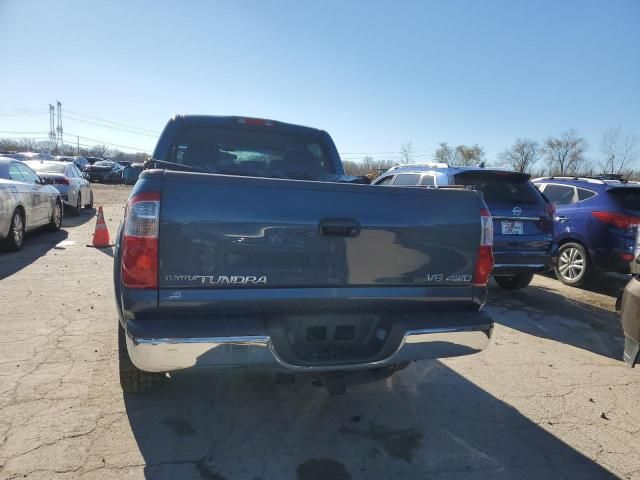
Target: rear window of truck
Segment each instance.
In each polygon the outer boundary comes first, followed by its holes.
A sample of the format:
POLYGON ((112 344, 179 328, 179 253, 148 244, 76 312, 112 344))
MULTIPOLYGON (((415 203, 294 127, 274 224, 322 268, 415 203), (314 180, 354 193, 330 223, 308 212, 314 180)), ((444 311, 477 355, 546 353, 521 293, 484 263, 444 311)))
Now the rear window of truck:
POLYGON ((542 198, 539 193, 525 175, 514 174, 514 175, 498 173, 494 175, 489 173, 463 173, 455 176, 455 183, 461 185, 473 186, 482 192, 487 203, 504 203, 537 204, 542 202, 542 198))
POLYGON ((323 175, 336 173, 332 160, 318 139, 302 135, 295 135, 253 128, 230 128, 229 127, 191 127, 180 132, 170 151, 168 161, 192 167, 196 170, 222 174, 277 177, 300 179, 314 179, 323 175))

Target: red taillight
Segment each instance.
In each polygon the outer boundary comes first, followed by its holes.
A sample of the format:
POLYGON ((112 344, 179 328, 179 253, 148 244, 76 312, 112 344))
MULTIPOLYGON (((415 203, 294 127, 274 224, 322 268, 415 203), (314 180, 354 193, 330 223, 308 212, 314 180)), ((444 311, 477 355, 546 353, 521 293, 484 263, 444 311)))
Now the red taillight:
POLYGON ((274 126, 273 121, 269 120, 247 117, 242 117, 238 119, 238 123, 243 124, 255 126, 274 126))
POLYGON ((158 236, 160 201, 160 194, 155 192, 147 192, 133 196, 127 204, 124 223, 122 247, 122 266, 121 277, 123 285, 130 288, 147 289, 153 289, 158 287, 158 236))
POLYGON ((481 232, 480 245, 478 249, 476 263, 472 283, 475 286, 486 286, 493 267, 494 260, 492 251, 493 239, 493 223, 490 212, 486 209, 480 209, 481 221, 481 232))
POLYGON ((70 181, 66 178, 62 177, 63 178, 57 177, 54 179, 54 183, 57 184, 70 185, 70 181))
POLYGON ((613 225, 618 228, 627 229, 633 226, 640 224, 640 218, 633 217, 621 214, 611 212, 593 211, 592 216, 597 219, 606 223, 613 225))

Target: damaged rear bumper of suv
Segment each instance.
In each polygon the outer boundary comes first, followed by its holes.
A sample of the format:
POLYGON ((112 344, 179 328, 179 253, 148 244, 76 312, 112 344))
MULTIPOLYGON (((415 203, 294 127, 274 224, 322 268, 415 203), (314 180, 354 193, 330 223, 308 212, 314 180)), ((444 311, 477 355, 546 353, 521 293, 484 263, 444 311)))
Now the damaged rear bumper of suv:
POLYGON ((390 334, 384 345, 370 355, 348 358, 329 358, 315 360, 311 357, 297 356, 295 347, 288 344, 287 335, 274 329, 263 327, 257 322, 234 321, 232 329, 222 327, 213 332, 208 328, 208 335, 192 335, 200 328, 196 325, 185 326, 185 320, 179 321, 173 329, 174 321, 127 321, 127 349, 132 362, 139 369, 150 372, 167 372, 192 369, 220 369, 231 368, 274 369, 293 373, 365 370, 413 361, 466 355, 480 352, 488 346, 493 330, 493 320, 485 311, 441 313, 424 320, 411 319, 403 323, 402 331, 390 334), (181 333, 173 336, 172 331, 181 333))

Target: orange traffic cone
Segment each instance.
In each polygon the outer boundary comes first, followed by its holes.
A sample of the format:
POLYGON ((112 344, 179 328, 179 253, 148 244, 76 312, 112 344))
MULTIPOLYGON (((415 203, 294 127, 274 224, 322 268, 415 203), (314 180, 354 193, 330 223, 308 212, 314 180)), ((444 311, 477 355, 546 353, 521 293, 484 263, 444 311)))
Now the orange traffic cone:
POLYGON ((103 248, 112 246, 114 245, 110 243, 109 234, 104 218, 102 207, 100 206, 98 209, 97 220, 92 244, 87 246, 98 248, 103 248))

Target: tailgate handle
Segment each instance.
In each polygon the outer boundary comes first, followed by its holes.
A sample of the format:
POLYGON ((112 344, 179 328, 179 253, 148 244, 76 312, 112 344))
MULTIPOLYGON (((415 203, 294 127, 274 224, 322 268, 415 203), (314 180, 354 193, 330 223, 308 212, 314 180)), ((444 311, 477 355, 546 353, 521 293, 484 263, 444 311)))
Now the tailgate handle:
POLYGON ((361 229, 359 224, 355 219, 341 218, 327 218, 321 220, 319 224, 319 234, 327 236, 331 236, 354 237, 359 235, 361 229))

